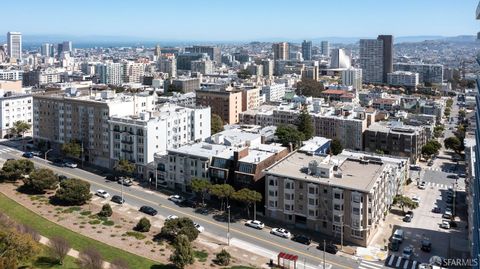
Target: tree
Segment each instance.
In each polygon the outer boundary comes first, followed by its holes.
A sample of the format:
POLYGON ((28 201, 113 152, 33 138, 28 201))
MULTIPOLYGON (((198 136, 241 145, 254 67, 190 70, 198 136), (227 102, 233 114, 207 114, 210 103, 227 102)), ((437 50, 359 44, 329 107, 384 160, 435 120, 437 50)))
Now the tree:
POLYGON ((216 254, 216 258, 214 262, 221 266, 227 266, 230 264, 231 256, 229 252, 228 252, 224 249, 222 249, 222 251, 216 254))
POLYGON ((0 268, 10 269, 14 269, 18 268, 17 264, 27 261, 38 254, 40 250, 37 244, 32 238, 29 234, 23 234, 13 229, 7 227, 0 230, 0 268))
POLYGON ((57 193, 53 196, 53 200, 59 203, 67 205, 82 205, 86 203, 92 196, 90 192, 90 184, 82 180, 73 178, 71 179, 66 179, 60 183, 60 188, 55 192, 57 193))
POLYGON ((204 202, 205 197, 209 190, 212 185, 210 181, 208 179, 198 178, 194 178, 193 180, 192 178, 190 185, 192 190, 200 194, 202 202, 202 205, 206 204, 204 202))
POLYGON ((428 159, 433 155, 437 154, 438 152, 438 150, 431 144, 427 143, 421 148, 421 152, 423 156, 427 159, 428 159))
POLYGON ((246 204, 247 214, 249 217, 249 209, 252 204, 254 204, 254 217, 252 218, 256 219, 256 203, 261 201, 262 200, 262 196, 259 192, 246 188, 244 188, 234 193, 232 198, 240 202, 242 202, 246 204))
POLYGON ((446 107, 449 108, 451 108, 453 104, 453 102, 454 102, 452 98, 448 98, 450 99, 447 99, 446 103, 446 107))
POLYGON ((31 124, 28 123, 24 121, 19 120, 14 122, 10 132, 15 134, 17 136, 21 136, 23 137, 25 132, 31 129, 31 124))
POLYGON ((7 160, 3 165, 2 169, 0 173, 1 177, 0 176, 0 181, 4 180, 9 181, 16 181, 26 175, 30 174, 34 169, 34 164, 30 160, 22 159, 20 160, 7 160))
POLYGON ((52 190, 56 188, 59 182, 58 177, 52 170, 45 168, 42 168, 35 170, 27 177, 23 178, 25 188, 36 193, 43 193, 47 190, 52 190))
POLYGON ((99 251, 94 248, 90 247, 80 252, 78 262, 82 269, 102 269, 103 267, 103 259, 99 251))
POLYGON ((444 116, 448 118, 449 117, 451 113, 451 109, 448 107, 446 108, 445 108, 444 112, 444 116))
POLYGON ((311 116, 308 111, 307 107, 305 105, 302 109, 298 119, 297 130, 303 133, 305 141, 306 140, 311 139, 314 133, 313 120, 311 116))
POLYGON ((408 197, 401 195, 397 195, 394 197, 393 204, 398 206, 403 210, 401 211, 405 212, 405 207, 413 210, 414 209, 418 207, 418 203, 414 202, 413 200, 408 197))
POLYGON ((160 236, 164 237, 171 241, 180 235, 185 235, 190 241, 194 241, 198 236, 199 231, 196 229, 192 220, 188 218, 183 217, 181 218, 173 219, 165 221, 164 225, 161 229, 160 236))
POLYGON ((461 142, 459 138, 454 136, 453 137, 449 137, 444 140, 444 145, 446 149, 450 149, 457 153, 458 155, 461 151, 461 142))
POLYGON ((81 144, 76 141, 71 141, 71 142, 63 144, 61 149, 63 153, 67 156, 78 159, 81 157, 82 151, 83 150, 81 144))
POLYGON ((434 127, 434 136, 437 138, 441 136, 444 130, 444 126, 442 125, 438 125, 434 127))
POLYGON ((98 216, 103 217, 107 217, 107 218, 111 216, 112 216, 113 212, 113 211, 109 203, 107 203, 103 205, 101 210, 98 214, 98 216))
POLYGON ((149 220, 145 217, 142 217, 134 228, 135 231, 142 232, 149 232, 151 227, 151 224, 149 220))
POLYGON ((127 160, 123 159, 121 160, 119 160, 119 161, 115 167, 115 170, 119 172, 124 175, 131 175, 135 170, 135 164, 134 164, 127 160))
POLYGON ((60 265, 63 264, 63 260, 67 255, 71 248, 70 244, 65 238, 58 236, 54 236, 49 240, 49 244, 50 250, 53 256, 58 262, 60 265))
POLYGON ((231 198, 235 191, 233 187, 231 185, 227 184, 214 184, 216 185, 212 185, 210 189, 210 193, 215 196, 221 200, 220 210, 225 210, 225 199, 227 204, 229 203, 229 199, 231 198))
POLYGON ((294 126, 288 125, 284 125, 282 124, 277 127, 275 134, 283 145, 288 147, 291 143, 294 147, 297 147, 301 145, 301 142, 305 140, 304 134, 296 129, 294 126))
POLYGON ((114 259, 111 263, 110 269, 129 269, 130 267, 128 263, 124 259, 118 258, 116 259, 114 259))
POLYGON ((335 139, 334 138, 331 142, 330 147, 330 151, 333 155, 337 155, 341 153, 343 151, 343 147, 340 141, 341 140, 335 139))
POLYGON ((238 78, 243 79, 249 79, 252 75, 247 69, 243 69, 237 72, 237 74, 238 78))
POLYGON ((211 116, 211 135, 215 134, 224 130, 224 125, 223 121, 219 115, 212 113, 211 116))
POLYGON ((460 109, 462 110, 459 110, 458 115, 460 119, 464 119, 466 116, 466 111, 464 109, 460 109))
POLYGON ((299 95, 316 97, 320 97, 323 90, 324 90, 324 86, 323 83, 317 81, 312 79, 301 79, 303 80, 297 83, 296 94, 299 95))
POLYGON ((177 268, 182 269, 186 266, 194 263, 194 260, 193 249, 189 240, 186 235, 179 235, 175 240, 174 245, 174 249, 175 247, 174 253, 170 256, 170 260, 177 268))

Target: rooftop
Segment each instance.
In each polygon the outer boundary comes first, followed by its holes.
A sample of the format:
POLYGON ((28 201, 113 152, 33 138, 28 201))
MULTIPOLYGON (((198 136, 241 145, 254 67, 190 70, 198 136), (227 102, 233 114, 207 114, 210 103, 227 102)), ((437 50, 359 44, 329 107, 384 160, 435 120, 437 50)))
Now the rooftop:
POLYGON ((204 158, 209 158, 220 155, 227 156, 233 156, 234 148, 229 146, 207 143, 203 142, 182 146, 178 148, 174 149, 169 149, 168 152, 188 155, 192 156, 196 156, 204 158))

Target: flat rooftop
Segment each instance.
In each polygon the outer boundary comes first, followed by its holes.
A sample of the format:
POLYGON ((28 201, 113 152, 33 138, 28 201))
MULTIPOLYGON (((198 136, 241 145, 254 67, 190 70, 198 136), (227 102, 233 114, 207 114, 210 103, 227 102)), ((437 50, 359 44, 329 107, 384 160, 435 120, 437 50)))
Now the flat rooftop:
POLYGON ((220 156, 218 155, 229 156, 233 156, 234 148, 232 147, 222 145, 206 143, 207 142, 194 143, 196 144, 182 146, 178 148, 174 149, 169 149, 168 152, 183 154, 192 156, 196 156, 206 158, 210 158, 214 156, 220 156))
POLYGON ((268 174, 290 178, 303 181, 315 183, 364 192, 370 192, 378 177, 386 165, 382 162, 362 162, 358 159, 350 158, 346 156, 325 157, 321 156, 311 156, 304 153, 295 152, 275 164, 264 171, 268 174), (313 160, 317 161, 321 167, 338 165, 338 170, 333 172, 336 174, 341 173, 342 177, 337 177, 333 175, 331 178, 324 178, 317 176, 311 175, 305 172, 308 165, 313 160))

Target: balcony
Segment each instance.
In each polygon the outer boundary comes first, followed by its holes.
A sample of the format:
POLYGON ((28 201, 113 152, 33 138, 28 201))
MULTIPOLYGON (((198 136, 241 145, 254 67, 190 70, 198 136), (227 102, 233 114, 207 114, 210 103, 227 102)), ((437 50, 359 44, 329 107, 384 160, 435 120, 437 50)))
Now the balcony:
POLYGON ((133 150, 131 149, 122 149, 121 151, 125 153, 127 153, 132 154, 133 152, 133 150))
POLYGON ((133 140, 127 140, 123 139, 125 140, 121 140, 121 143, 128 144, 132 145, 134 142, 133 140))

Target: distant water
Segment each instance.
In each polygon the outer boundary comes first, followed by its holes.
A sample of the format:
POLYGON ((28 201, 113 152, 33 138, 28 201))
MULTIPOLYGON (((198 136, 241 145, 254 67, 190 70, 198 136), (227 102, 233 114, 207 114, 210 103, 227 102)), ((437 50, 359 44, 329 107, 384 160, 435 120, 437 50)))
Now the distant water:
MULTIPOLYGON (((212 42, 198 41, 200 42, 192 41, 187 41, 183 42, 175 41, 161 41, 157 42, 151 41, 99 41, 86 42, 84 41, 78 42, 72 41, 74 48, 98 48, 129 47, 141 47, 152 48, 159 44, 162 47, 179 47, 193 45, 210 45, 222 43, 228 43, 226 42, 212 42)), ((23 42, 23 48, 28 50, 39 49, 44 42, 23 42)))

